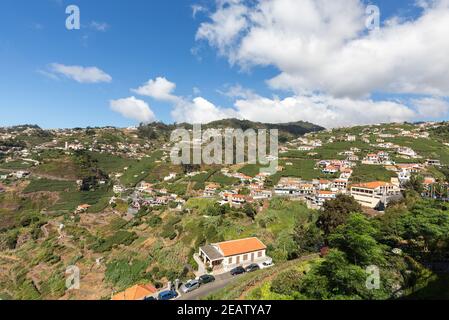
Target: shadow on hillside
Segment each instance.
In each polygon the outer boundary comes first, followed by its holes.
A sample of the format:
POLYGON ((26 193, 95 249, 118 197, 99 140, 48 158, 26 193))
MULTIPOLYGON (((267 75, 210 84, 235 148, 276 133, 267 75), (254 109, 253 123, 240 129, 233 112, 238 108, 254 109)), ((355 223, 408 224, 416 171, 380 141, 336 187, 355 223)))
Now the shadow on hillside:
POLYGON ((404 300, 449 300, 449 274, 440 274, 436 280, 431 282, 425 287, 415 292, 404 298, 404 300))

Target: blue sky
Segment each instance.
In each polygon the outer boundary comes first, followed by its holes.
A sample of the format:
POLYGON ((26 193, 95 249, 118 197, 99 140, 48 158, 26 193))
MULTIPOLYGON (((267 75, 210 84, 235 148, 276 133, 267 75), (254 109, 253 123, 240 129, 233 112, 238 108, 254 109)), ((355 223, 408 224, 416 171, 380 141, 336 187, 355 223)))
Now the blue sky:
MULTIPOLYGON (((254 92, 259 96, 286 98, 292 93, 268 86, 266 81, 285 71, 275 63, 260 64, 244 70, 239 62, 231 65, 228 54, 219 55, 219 49, 208 40, 196 41, 195 36, 201 23, 210 21, 210 15, 217 9, 213 1, 168 0, 160 1, 131 0, 127 1, 87 0, 66 1, 62 0, 3 0, 0 17, 0 126, 28 123, 34 123, 46 128, 107 125, 126 126, 136 124, 136 119, 128 119, 110 109, 110 100, 133 96, 146 102, 159 121, 173 122, 173 103, 138 95, 130 90, 142 86, 147 80, 163 77, 176 84, 174 94, 188 101, 198 95, 218 107, 233 107, 236 98, 221 94, 235 84, 254 92), (53 63, 70 66, 96 67, 112 77, 111 82, 81 83, 60 75, 56 79, 49 66, 53 63), (81 13, 81 30, 68 31, 65 27, 66 14, 65 9, 70 3, 79 6, 81 13), (192 10, 193 5, 202 6, 202 10, 194 17, 192 10), (105 30, 99 30, 98 26, 103 26, 105 30)), ((394 1, 385 0, 373 2, 381 8, 382 20, 398 15, 413 19, 421 14, 421 9, 415 6, 415 1, 400 0, 394 1)), ((395 94, 372 90, 371 95, 373 100, 410 99, 410 93, 395 94)), ((428 97, 427 93, 416 96, 428 97)))

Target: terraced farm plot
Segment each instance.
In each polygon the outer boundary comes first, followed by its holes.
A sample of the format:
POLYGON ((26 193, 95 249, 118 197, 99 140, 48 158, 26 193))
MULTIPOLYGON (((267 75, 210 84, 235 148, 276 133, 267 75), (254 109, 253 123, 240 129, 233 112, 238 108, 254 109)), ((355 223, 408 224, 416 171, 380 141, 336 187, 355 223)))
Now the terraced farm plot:
POLYGON ((439 159, 443 165, 449 165, 449 147, 448 147, 434 139, 425 139, 423 138, 417 139, 402 137, 398 137, 400 138, 389 139, 390 142, 403 146, 410 147, 421 156, 425 159, 439 159))
POLYGON ((239 172, 250 177, 254 177, 258 174, 260 173, 260 168, 262 168, 262 166, 257 164, 247 164, 238 170, 238 172, 239 172))
POLYGON ((56 204, 49 209, 52 211, 58 211, 71 212, 75 210, 77 206, 83 204, 88 204, 92 206, 89 208, 89 212, 99 212, 106 208, 109 202, 110 198, 113 194, 109 187, 105 186, 94 191, 88 191, 80 192, 82 191, 64 192, 60 192, 60 198, 56 204))
POLYGON ((326 144, 311 151, 317 153, 320 159, 344 159, 347 157, 343 155, 339 155, 339 153, 349 150, 352 148, 358 148, 363 151, 363 150, 367 151, 373 148, 368 144, 359 140, 358 140, 354 142, 339 141, 332 143, 326 144))
POLYGON ((0 164, 0 168, 12 170, 24 170, 33 167, 33 164, 29 162, 25 161, 17 160, 18 161, 13 161, 6 163, 2 163, 0 164))
POLYGON ((193 182, 195 182, 194 189, 196 190, 200 190, 205 188, 205 185, 208 180, 215 174, 217 173, 218 169, 211 169, 205 173, 202 173, 195 176, 190 179, 193 182))
POLYGON ((224 186, 231 186, 239 182, 240 180, 236 178, 228 177, 219 172, 217 172, 208 180, 211 182, 212 182, 220 184, 224 186))
POLYGON ((44 179, 35 179, 31 180, 30 184, 25 188, 24 193, 45 192, 74 192, 76 189, 76 183, 69 181, 59 181, 44 179))
POLYGON ((131 187, 136 185, 147 177, 157 164, 155 161, 159 159, 162 155, 162 151, 157 151, 147 158, 143 158, 143 159, 130 165, 121 178, 121 183, 126 186, 131 187))
POLYGON ((378 165, 362 165, 355 166, 351 180, 355 183, 361 183, 373 181, 381 181, 390 182, 391 178, 396 177, 395 173, 386 169, 382 166, 378 165))
POLYGON ((67 157, 64 158, 56 159, 52 159, 43 163, 34 169, 33 172, 40 175, 46 176, 50 176, 59 178, 66 179, 76 180, 83 176, 82 169, 78 165, 74 163, 73 159, 67 157))
POLYGON ((132 165, 138 161, 136 160, 128 159, 118 156, 102 153, 98 153, 92 152, 88 154, 96 161, 99 168, 108 173, 117 172, 121 172, 126 167, 132 165))
POLYGON ((296 160, 281 162, 281 166, 283 166, 284 170, 277 173, 276 175, 282 177, 294 177, 301 178, 305 180, 310 180, 318 178, 323 175, 319 169, 316 169, 316 161, 314 160, 300 159, 302 160, 296 160), (287 162, 289 162, 293 165, 286 165, 287 162))

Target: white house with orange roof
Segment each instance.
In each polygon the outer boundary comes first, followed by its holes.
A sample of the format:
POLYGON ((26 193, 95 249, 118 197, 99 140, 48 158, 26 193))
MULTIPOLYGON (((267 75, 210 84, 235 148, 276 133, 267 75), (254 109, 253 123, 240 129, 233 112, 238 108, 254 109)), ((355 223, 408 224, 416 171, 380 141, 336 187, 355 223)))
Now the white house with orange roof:
POLYGON ((320 179, 319 181, 318 188, 320 190, 327 190, 331 188, 332 182, 329 180, 324 179, 320 179))
POLYGON ((221 186, 215 183, 211 183, 206 186, 204 191, 203 194, 204 197, 214 197, 216 195, 217 191, 220 187, 221 186))
POLYGON ((261 200, 268 199, 272 198, 273 194, 271 190, 267 190, 260 188, 258 189, 252 189, 250 192, 250 196, 255 200, 261 200))
POLYGON ((401 199, 402 197, 401 189, 398 186, 391 183, 380 181, 374 181, 374 182, 355 184, 351 186, 350 193, 354 198, 360 205, 374 209, 378 208, 385 207, 392 201, 401 199))
POLYGON ((334 165, 330 165, 326 167, 321 171, 325 174, 334 174, 338 172, 339 172, 339 167, 338 167, 334 165))
POLYGON ((262 263, 272 259, 266 256, 266 245, 257 238, 253 237, 249 238, 222 242, 199 247, 199 252, 195 260, 202 263, 201 267, 212 268, 215 274, 225 273, 238 266, 247 266, 253 263, 262 263))
POLYGON ((315 195, 316 201, 318 205, 323 205, 326 201, 331 200, 336 198, 337 194, 337 193, 333 191, 323 190, 318 190, 315 195))
POLYGON ((222 204, 226 204, 226 203, 232 206, 240 206, 246 203, 247 201, 247 196, 239 194, 227 193, 223 193, 222 197, 223 197, 221 202, 222 204))
POLYGON ((332 182, 331 189, 335 189, 341 191, 346 191, 348 186, 348 179, 337 179, 332 182))

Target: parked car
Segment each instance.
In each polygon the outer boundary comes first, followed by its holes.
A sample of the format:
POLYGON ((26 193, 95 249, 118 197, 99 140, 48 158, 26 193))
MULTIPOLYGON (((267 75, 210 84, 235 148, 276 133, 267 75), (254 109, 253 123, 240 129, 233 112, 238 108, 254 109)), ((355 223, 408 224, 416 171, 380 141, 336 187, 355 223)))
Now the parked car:
POLYGON ((210 275, 206 275, 208 274, 204 275, 203 275, 199 277, 199 283, 201 284, 205 284, 213 282, 216 280, 214 276, 210 275))
POLYGON ((168 291, 164 291, 158 294, 158 300, 170 300, 175 298, 179 295, 178 294, 176 291, 172 290, 166 290, 168 291))
POLYGON ((245 273, 246 271, 242 266, 238 266, 240 267, 237 267, 231 270, 230 273, 233 276, 239 275, 245 273))
POLYGON ((182 291, 180 292, 186 293, 191 292, 199 288, 200 286, 200 282, 197 280, 191 280, 181 286, 180 290, 182 291))
POLYGON ((152 301, 157 300, 155 297, 151 296, 147 297, 146 297, 142 300, 147 301, 152 301))
POLYGON ((270 259, 264 262, 259 265, 260 268, 263 269, 269 268, 274 266, 274 264, 272 260, 273 259, 270 259))
POLYGON ((253 272, 259 270, 260 270, 260 268, 258 264, 253 263, 253 264, 250 265, 246 267, 246 272, 253 272))

